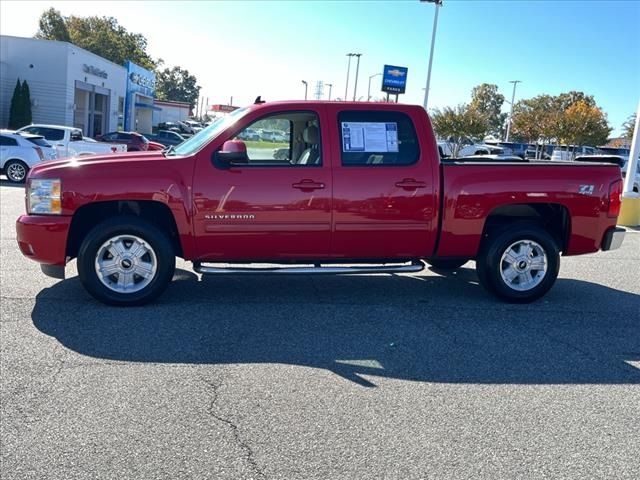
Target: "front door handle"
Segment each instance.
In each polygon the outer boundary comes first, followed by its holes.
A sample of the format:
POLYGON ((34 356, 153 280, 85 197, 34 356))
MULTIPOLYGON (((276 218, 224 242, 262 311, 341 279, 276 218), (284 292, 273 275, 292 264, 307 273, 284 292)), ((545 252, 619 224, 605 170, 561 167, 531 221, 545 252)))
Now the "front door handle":
POLYGON ((304 179, 297 183, 292 184, 292 187, 300 190, 304 192, 308 192, 319 189, 325 189, 325 184, 320 182, 316 182, 310 179, 304 179))
POLYGON ((407 190, 415 190, 419 188, 424 188, 428 185, 426 183, 421 181, 417 181, 414 179, 403 179, 403 180, 395 183, 395 186, 407 190))

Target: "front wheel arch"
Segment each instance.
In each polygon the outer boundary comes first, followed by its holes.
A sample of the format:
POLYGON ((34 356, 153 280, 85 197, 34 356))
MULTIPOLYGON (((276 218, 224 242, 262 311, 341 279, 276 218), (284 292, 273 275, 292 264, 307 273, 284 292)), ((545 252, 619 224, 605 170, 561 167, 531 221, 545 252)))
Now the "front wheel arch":
POLYGON ((175 255, 167 235, 152 224, 138 217, 124 215, 109 219, 96 225, 87 235, 79 250, 77 264, 80 281, 89 294, 105 304, 117 306, 128 306, 143 305, 157 298, 166 288, 172 279, 175 269, 175 255))

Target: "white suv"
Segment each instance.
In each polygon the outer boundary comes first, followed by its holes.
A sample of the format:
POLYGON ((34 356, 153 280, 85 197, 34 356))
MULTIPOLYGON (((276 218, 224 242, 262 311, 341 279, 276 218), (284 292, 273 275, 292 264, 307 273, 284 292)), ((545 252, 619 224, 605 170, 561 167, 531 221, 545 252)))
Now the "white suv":
POLYGON ((46 160, 51 160, 56 158, 56 154, 53 148, 42 136, 23 134, 19 134, 12 131, 0 130, 0 170, 6 175, 8 180, 13 183, 20 183, 25 181, 28 171, 36 164, 46 160))

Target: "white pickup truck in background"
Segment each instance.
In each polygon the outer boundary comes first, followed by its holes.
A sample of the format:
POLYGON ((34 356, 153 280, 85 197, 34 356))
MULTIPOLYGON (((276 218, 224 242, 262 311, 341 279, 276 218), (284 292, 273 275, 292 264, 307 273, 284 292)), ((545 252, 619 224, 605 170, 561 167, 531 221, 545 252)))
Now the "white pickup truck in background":
POLYGON ((70 127, 54 125, 33 124, 28 126, 23 127, 17 131, 42 136, 55 148, 59 159, 70 157, 100 154, 119 153, 127 152, 127 145, 121 144, 103 143, 85 140, 81 129, 70 127))

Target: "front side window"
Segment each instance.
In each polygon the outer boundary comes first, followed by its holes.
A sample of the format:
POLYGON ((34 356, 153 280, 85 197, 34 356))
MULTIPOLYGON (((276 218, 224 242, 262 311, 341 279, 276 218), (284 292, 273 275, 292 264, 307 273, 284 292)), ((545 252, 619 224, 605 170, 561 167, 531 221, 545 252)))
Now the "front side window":
POLYGON ((247 165, 262 166, 287 166, 291 167, 314 166, 322 166, 322 160, 320 141, 320 128, 318 116, 315 112, 297 111, 278 113, 263 117, 249 125, 238 133, 233 139, 244 142, 247 152, 247 165))
POLYGON ((343 166, 404 166, 413 164, 417 162, 420 154, 416 131, 410 118, 401 112, 367 111, 361 110, 359 111, 346 111, 339 114, 338 119, 341 138, 341 158, 343 166))
POLYGON ((64 130, 52 128, 40 127, 37 132, 32 132, 44 136, 47 140, 54 141, 59 141, 64 139, 64 130))
POLYGON ((17 146, 18 142, 14 139, 9 137, 4 136, 0 136, 0 146, 17 146))

